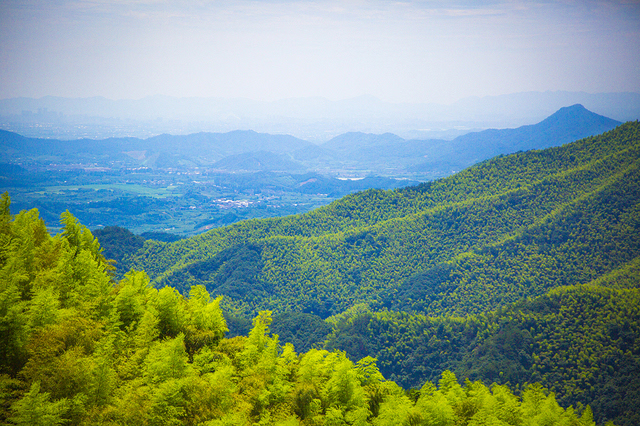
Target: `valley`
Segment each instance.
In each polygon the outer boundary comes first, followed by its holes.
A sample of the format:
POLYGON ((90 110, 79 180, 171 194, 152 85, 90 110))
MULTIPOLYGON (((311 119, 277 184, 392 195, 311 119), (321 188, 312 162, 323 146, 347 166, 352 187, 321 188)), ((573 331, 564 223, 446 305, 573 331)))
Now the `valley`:
POLYGON ((210 229, 248 219, 283 216, 307 212, 354 192, 370 189, 395 189, 448 176, 485 159, 518 151, 555 146, 611 129, 620 123, 589 111, 579 104, 561 109, 542 122, 513 129, 487 130, 459 136, 451 141, 436 139, 423 140, 405 139, 393 134, 345 133, 319 145, 289 135, 273 135, 247 131, 177 135, 162 134, 145 139, 125 138, 61 140, 29 138, 0 129, 0 190, 11 192, 14 209, 37 207, 52 231, 59 229, 58 216, 67 209, 92 229, 108 226, 122 226, 139 234, 146 232, 167 232, 181 237, 195 235, 210 229))
POLYGON ((640 302, 640 126, 637 121, 620 124, 575 106, 561 110, 537 125, 460 136, 436 150, 457 173, 425 163, 423 154, 442 141, 408 141, 393 135, 345 134, 319 148, 291 137, 242 133, 157 138, 153 155, 146 140, 46 141, 1 132, 3 190, 0 229, 0 334, 2 341, 0 356, 0 418, 26 424, 38 408, 60 423, 87 424, 98 418, 104 424, 150 423, 204 424, 323 424, 333 418, 339 424, 428 424, 437 417, 447 424, 523 424, 633 425, 640 421, 640 302), (234 138, 242 135, 266 150, 247 151, 234 138), (177 141, 206 151, 188 154, 177 141), (312 166, 331 156, 324 173, 312 166), (385 174, 390 163, 396 172, 385 174))
POLYGON ((19 210, 36 206, 52 230, 59 229, 59 214, 67 209, 93 229, 116 225, 130 229, 137 233, 152 232, 164 232, 182 236, 194 235, 215 227, 227 225, 245 219, 282 216, 306 212, 326 204, 342 196, 370 185, 383 188, 395 188, 413 181, 385 178, 370 178, 354 181, 325 177, 315 173, 296 174, 273 172, 235 173, 144 169, 112 170, 72 169, 49 168, 35 173, 33 169, 11 173, 10 180, 3 188, 11 192, 15 208, 19 210))
POLYGON ((0 0, 0 426, 640 426, 640 0, 594 1, 377 1, 282 0, 206 1, 0 0))

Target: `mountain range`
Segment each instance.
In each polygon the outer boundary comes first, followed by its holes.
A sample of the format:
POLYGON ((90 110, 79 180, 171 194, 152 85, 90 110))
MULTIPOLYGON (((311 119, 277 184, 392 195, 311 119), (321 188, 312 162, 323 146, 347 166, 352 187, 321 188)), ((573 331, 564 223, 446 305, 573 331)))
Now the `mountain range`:
POLYGON ((473 130, 493 128, 513 128, 540 121, 562 107, 580 103, 593 112, 621 121, 640 119, 640 93, 602 93, 592 94, 581 92, 550 91, 545 92, 527 92, 496 96, 466 98, 449 105, 431 104, 389 103, 368 95, 337 101, 321 98, 298 98, 267 102, 259 102, 245 99, 189 98, 175 98, 164 96, 152 96, 137 100, 111 100, 99 97, 79 99, 48 97, 38 99, 18 98, 0 100, 0 128, 28 136, 67 139, 89 138, 96 139, 130 136, 144 138, 162 133, 183 134, 210 132, 222 133, 238 129, 252 129, 261 133, 288 134, 320 144, 340 134, 356 131, 379 134, 394 133, 406 139, 450 139, 473 130))
POLYGON ((210 290, 215 291, 218 264, 232 265, 229 259, 243 260, 248 252, 257 261, 249 268, 256 274, 239 281, 249 292, 236 301, 250 311, 266 308, 315 312, 324 317, 342 312, 357 303, 364 302, 434 314, 444 313, 468 314, 493 309, 508 301, 515 301, 524 294, 539 295, 553 287, 577 280, 591 279, 635 257, 637 217, 632 214, 638 203, 635 174, 638 170, 636 124, 631 122, 595 139, 591 138, 549 149, 521 152, 480 163, 448 178, 392 191, 370 190, 347 196, 324 207, 302 215, 243 222, 170 244, 150 245, 130 259, 132 267, 145 269, 158 284, 168 283, 179 288, 193 282, 207 282, 210 290), (526 265, 529 260, 531 269, 521 270, 522 280, 499 280, 498 270, 526 265), (491 274, 480 281, 463 278, 480 266, 491 274), (559 266, 575 249, 585 253, 578 263, 559 266), (538 277, 545 262, 558 266, 548 276, 538 277), (478 291, 474 286, 481 282, 497 286, 494 292, 478 291), (262 298, 251 292, 261 289, 273 295, 281 294, 285 297, 262 298), (536 256, 528 260, 528 250, 536 246, 536 256), (620 218, 616 221, 603 219, 613 214, 620 218), (608 251, 604 258, 598 257, 605 246, 608 251), (571 247, 578 239, 580 247, 571 247))
POLYGON ((356 177, 375 175, 416 178, 423 180, 441 177, 497 155, 508 154, 521 150, 540 149, 558 145, 612 129, 621 123, 589 111, 580 104, 562 108, 541 122, 512 129, 488 130, 465 134, 450 141, 441 139, 421 140, 407 140, 393 134, 371 134, 356 132, 345 133, 319 145, 287 135, 273 135, 247 131, 234 131, 226 133, 199 133, 187 135, 161 135, 145 139, 125 138, 64 140, 27 138, 11 132, 0 131, 0 161, 15 164, 47 164, 53 162, 71 164, 92 164, 99 167, 201 168, 230 171, 274 171, 319 172, 334 175, 344 174, 356 177))
MULTIPOLYGON (((79 150, 71 161, 157 167, 262 167, 263 162, 278 167, 333 158, 344 171, 355 172, 349 162, 393 168, 419 166, 439 155, 450 159, 449 167, 465 167, 453 175, 394 190, 365 189, 303 214, 242 221, 172 242, 137 238, 119 229, 98 231, 99 240, 68 211, 62 214, 62 233, 50 236, 36 209, 11 215, 9 195, 1 197, 0 334, 0 417, 28 424, 29 414, 44 410, 56 422, 142 423, 150 417, 157 424, 205 420, 222 424, 274 423, 284 418, 289 424, 318 424, 328 419, 337 424, 433 423, 434 418, 449 424, 592 424, 613 421, 623 426, 640 422, 640 129, 637 121, 620 124, 575 105, 561 110, 536 125, 498 131, 482 131, 452 140, 449 153, 434 140, 411 141, 389 134, 350 133, 319 146, 290 137, 246 133, 192 135, 185 144, 202 152, 187 158, 180 150, 180 137, 161 136, 149 150, 149 139, 118 139, 69 141, 34 140, 6 132, 2 134, 4 170, 9 174, 61 160, 72 146, 79 150), (120 248, 116 272, 105 256, 100 241, 120 248), (253 139, 249 153, 237 138, 253 139), (298 355, 290 343, 309 351, 298 355), (473 379, 460 385, 455 376, 473 379)), ((311 177, 300 184, 315 184, 311 177)))
MULTIPOLYGON (((637 308, 640 243, 640 124, 631 121, 610 131, 556 147, 509 154, 478 163, 450 177, 391 191, 369 190, 351 195, 303 215, 246 221, 171 243, 147 240, 142 247, 122 257, 121 268, 147 271, 155 287, 171 286, 184 293, 193 285, 203 285, 214 295, 224 295, 223 304, 233 324, 264 310, 308 316, 331 323, 333 330, 326 347, 345 351, 354 361, 370 355, 379 359, 381 372, 408 387, 421 385, 445 368, 482 380, 522 385, 535 379, 553 390, 565 405, 595 404, 598 421, 615 419, 618 424, 631 425, 640 416, 636 408, 640 352, 640 319, 637 308)), ((299 320, 296 334, 312 336, 312 331, 299 329, 305 322, 299 320)))

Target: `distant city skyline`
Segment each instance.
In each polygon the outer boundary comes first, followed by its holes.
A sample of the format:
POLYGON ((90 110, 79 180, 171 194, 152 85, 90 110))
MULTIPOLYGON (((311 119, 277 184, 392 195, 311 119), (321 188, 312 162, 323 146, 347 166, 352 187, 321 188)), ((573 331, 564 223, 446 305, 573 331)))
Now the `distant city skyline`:
POLYGON ((44 96, 81 97, 103 96, 109 99, 139 99, 148 96, 243 98, 262 101, 319 96, 336 101, 369 94, 387 102, 450 103, 469 96, 492 96, 529 91, 640 92, 640 1, 394 1, 238 1, 80 0, 28 1, 4 0, 0 7, 0 99, 44 96))

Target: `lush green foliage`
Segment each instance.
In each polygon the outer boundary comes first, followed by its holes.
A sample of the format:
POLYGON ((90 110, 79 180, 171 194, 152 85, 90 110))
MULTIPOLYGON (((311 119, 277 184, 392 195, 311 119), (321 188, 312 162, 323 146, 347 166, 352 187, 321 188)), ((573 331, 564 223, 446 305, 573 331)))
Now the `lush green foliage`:
POLYGON ((547 150, 526 152, 489 160, 449 178, 397 191, 364 191, 307 214, 276 219, 245 222, 173 244, 148 244, 135 255, 136 265, 150 269, 156 285, 172 284, 185 293, 192 284, 204 284, 211 293, 227 295, 225 304, 238 315, 251 315, 264 308, 280 312, 303 312, 331 318, 335 329, 325 348, 344 350, 354 360, 375 356, 384 375, 404 386, 420 387, 425 380, 434 381, 448 368, 460 376, 522 387, 528 382, 538 381, 553 390, 564 405, 593 403, 598 417, 629 425, 637 423, 639 361, 638 294, 640 247, 640 124, 630 122, 608 133, 547 150))
POLYGON ((449 369, 462 376, 477 380, 522 386, 526 383, 538 382, 554 391, 562 405, 592 404, 599 420, 612 419, 618 424, 631 426, 639 423, 640 354, 640 275, 635 275, 634 288, 618 289, 596 286, 579 286, 559 288, 544 296, 510 305, 493 313, 464 317, 430 317, 393 312, 364 312, 340 318, 326 344, 326 348, 344 350, 354 361, 369 356, 377 357, 383 375, 406 387, 418 387, 427 380, 435 380, 441 371, 449 369))
POLYGON ((63 233, 51 238, 36 210, 24 211, 14 217, 9 214, 9 199, 5 193, 0 206, 0 377, 0 422, 21 425, 249 425, 253 424, 306 425, 538 425, 557 424, 595 426, 590 408, 577 411, 560 408, 553 394, 538 385, 527 386, 520 399, 505 386, 487 387, 480 382, 466 381, 462 387, 452 372, 444 371, 437 387, 429 382, 410 397, 394 382, 385 381, 371 357, 354 364, 344 353, 313 349, 298 355, 290 344, 281 347, 277 336, 270 336, 271 313, 263 310, 254 320, 250 334, 225 340, 226 325, 219 305, 221 298, 212 299, 203 286, 193 286, 186 298, 170 287, 153 289, 145 272, 130 271, 116 286, 108 274, 109 266, 95 237, 70 214, 62 215, 63 233))
POLYGON ((349 196, 307 214, 274 219, 248 221, 170 244, 149 241, 133 258, 134 267, 148 271, 157 287, 168 283, 184 293, 194 284, 204 284, 211 293, 224 295, 227 306, 250 317, 262 309, 312 313, 325 318, 365 302, 375 309, 386 308, 433 315, 482 313, 526 297, 537 297, 558 286, 585 283, 616 269, 640 255, 640 124, 628 123, 608 133, 547 150, 525 152, 490 160, 449 178, 395 191, 371 190, 349 196))
POLYGON ((630 122, 608 133, 553 149, 514 154, 485 162, 449 178, 392 192, 371 190, 352 195, 307 214, 274 219, 252 220, 172 243, 148 240, 132 255, 141 242, 130 235, 119 235, 122 264, 136 266, 116 283, 112 266, 94 235, 67 212, 61 216, 62 233, 51 237, 35 209, 11 216, 7 194, 0 203, 0 421, 21 424, 305 424, 510 425, 593 424, 590 403, 599 422, 611 419, 625 426, 640 423, 640 194, 640 124, 630 122), (455 375, 477 381, 459 385, 455 375), (415 390, 407 392, 383 376, 415 390), (322 350, 318 347, 333 326, 322 350))
POLYGON ((105 257, 114 260, 117 266, 128 263, 128 258, 143 246, 145 238, 134 234, 126 228, 115 226, 110 226, 100 229, 94 230, 93 234, 100 242, 105 257))
POLYGON ((331 325, 317 316, 312 314, 298 313, 281 313, 275 315, 271 327, 272 333, 279 335, 281 342, 292 343, 297 350, 301 352, 305 352, 314 347, 322 347, 321 342, 324 342, 327 337, 332 330, 331 325))

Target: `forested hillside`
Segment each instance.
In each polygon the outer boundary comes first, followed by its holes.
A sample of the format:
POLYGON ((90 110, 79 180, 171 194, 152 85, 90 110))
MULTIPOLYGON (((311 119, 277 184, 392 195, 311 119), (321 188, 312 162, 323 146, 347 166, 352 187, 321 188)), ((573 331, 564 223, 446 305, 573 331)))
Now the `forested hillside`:
MULTIPOLYGON (((640 125, 632 121, 602 135, 545 150, 522 152, 486 161, 446 179, 393 191, 367 191, 352 195, 307 214, 267 220, 249 221, 170 244, 147 242, 129 264, 149 271, 157 287, 169 284, 183 290, 201 283, 213 294, 225 295, 223 305, 235 315, 254 316, 260 309, 314 314, 327 319, 333 328, 323 346, 328 350, 343 349, 353 362, 373 355, 383 375, 406 387, 420 388, 425 381, 436 381, 445 370, 486 383, 510 384, 520 393, 528 383, 538 382, 552 390, 564 406, 582 407, 591 403, 598 421, 615 420, 616 424, 631 426, 640 422, 640 293, 640 125)), ((273 325, 301 345, 320 344, 323 334, 312 336, 301 319, 298 329, 280 319, 273 325)))
MULTIPOLYGON (((539 382, 553 391, 561 404, 577 406, 590 403, 599 422, 614 420, 617 425, 637 425, 640 421, 640 296, 638 265, 637 259, 629 288, 612 288, 599 285, 574 286, 555 289, 543 296, 518 302, 484 314, 463 317, 449 316, 432 317, 387 311, 379 312, 363 312, 334 321, 334 328, 325 345, 330 350, 345 350, 351 359, 358 360, 368 356, 376 357, 382 374, 405 387, 420 387, 423 382, 436 379, 443 370, 452 370, 459 376, 490 383, 508 384, 519 387, 532 382, 539 382)), ((599 283, 613 285, 611 278, 599 283)))
POLYGON ((68 212, 62 216, 63 233, 51 237, 35 209, 11 216, 7 194, 1 199, 0 244, 0 419, 18 424, 425 424, 589 425, 614 420, 618 425, 631 426, 640 422, 640 151, 640 124, 632 121, 602 135, 545 150, 522 152, 485 161, 446 179, 392 191, 370 190, 348 196, 307 214, 243 222, 176 242, 145 241, 118 228, 102 235, 129 241, 117 253, 120 271, 132 270, 118 280, 97 239, 68 212), (462 387, 455 378, 469 378, 462 387), (270 327, 282 337, 270 336, 270 327))
POLYGON ((640 124, 630 122, 602 135, 547 150, 523 152, 486 161, 446 179, 394 191, 371 190, 349 196, 307 214, 274 219, 247 221, 170 244, 148 241, 124 267, 147 270, 156 286, 171 285, 185 292, 192 284, 204 284, 210 293, 226 295, 225 305, 251 317, 261 309, 314 313, 325 318, 364 302, 373 309, 386 308, 432 315, 451 314, 461 315, 481 313, 524 298, 543 295, 550 289, 565 285, 584 284, 622 267, 640 254, 640 124))
POLYGON ((8 194, 2 195, 0 207, 0 423, 23 425, 252 425, 378 425, 417 424, 478 425, 482 424, 537 425, 559 424, 593 426, 593 413, 589 407, 561 408, 554 395, 538 384, 528 385, 519 396, 503 385, 488 387, 478 381, 460 384, 453 372, 443 371, 436 385, 427 381, 418 392, 407 393, 395 383, 384 379, 371 357, 353 364, 344 353, 313 349, 298 355, 291 344, 281 346, 278 337, 270 335, 271 312, 265 310, 255 317, 250 334, 225 340, 226 325, 218 298, 212 299, 203 286, 193 286, 185 298, 169 286, 159 290, 151 286, 145 272, 132 271, 116 284, 109 275, 110 267, 96 238, 68 212, 62 216, 63 233, 51 237, 35 209, 11 216, 8 194))

